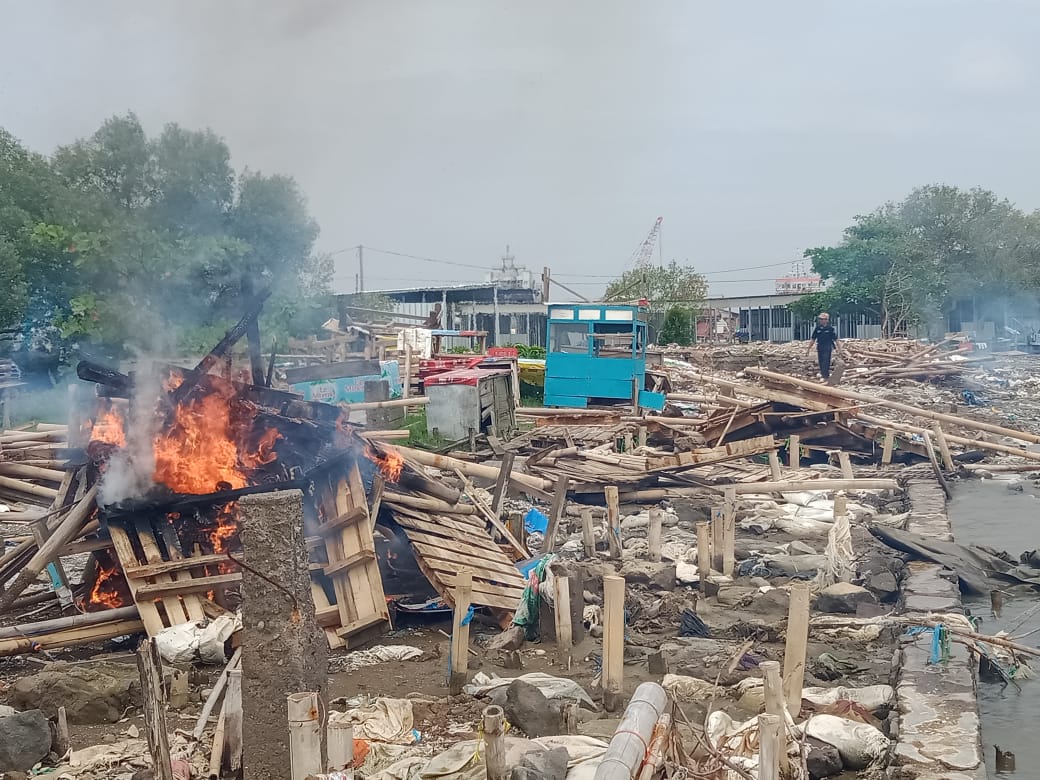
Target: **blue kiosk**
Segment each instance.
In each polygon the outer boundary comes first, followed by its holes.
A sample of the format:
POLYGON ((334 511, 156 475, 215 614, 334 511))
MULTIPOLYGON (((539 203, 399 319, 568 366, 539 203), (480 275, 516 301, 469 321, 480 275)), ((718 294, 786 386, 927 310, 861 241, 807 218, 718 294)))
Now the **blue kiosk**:
POLYGON ((544 404, 548 407, 584 408, 592 404, 609 404, 623 401, 654 410, 664 409, 665 394, 646 391, 645 384, 647 333, 647 309, 641 306, 586 303, 582 304, 551 304, 548 311, 547 348, 544 391, 544 404))

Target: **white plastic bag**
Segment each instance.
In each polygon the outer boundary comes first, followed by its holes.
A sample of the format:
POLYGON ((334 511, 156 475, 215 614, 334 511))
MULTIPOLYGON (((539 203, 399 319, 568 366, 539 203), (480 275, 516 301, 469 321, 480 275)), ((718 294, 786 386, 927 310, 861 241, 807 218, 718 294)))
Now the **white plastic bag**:
POLYGON ((180 664, 199 662, 206 664, 222 664, 226 662, 224 645, 234 632, 242 628, 241 615, 223 615, 207 623, 185 623, 167 628, 156 635, 155 642, 163 660, 169 663, 180 664))

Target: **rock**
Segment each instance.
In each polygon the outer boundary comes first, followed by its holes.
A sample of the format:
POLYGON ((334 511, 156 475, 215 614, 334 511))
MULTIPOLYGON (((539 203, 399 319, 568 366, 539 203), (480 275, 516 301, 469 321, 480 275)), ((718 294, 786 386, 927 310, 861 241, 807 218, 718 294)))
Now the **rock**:
POLYGON ((559 705, 547 699, 538 688, 522 680, 515 680, 507 688, 504 708, 506 719, 530 737, 558 735, 562 732, 562 719, 559 705))
POLYGON ((0 717, 5 717, 16 714, 17 710, 12 707, 4 705, 0 705, 0 717))
POLYGON ((630 531, 647 529, 649 524, 649 519, 648 515, 639 514, 623 518, 621 522, 621 527, 622 531, 630 531))
POLYGON ((631 560, 624 563, 619 573, 625 578, 627 583, 646 585, 654 589, 669 591, 674 590, 676 583, 676 565, 672 563, 657 563, 640 560, 631 560))
POLYGON ((520 765, 513 767, 511 771, 510 780, 564 780, 568 772, 569 756, 567 749, 563 747, 558 747, 551 750, 537 750, 526 753, 521 760, 520 765))
POLYGON ((719 588, 717 595, 718 603, 724 606, 740 606, 750 601, 757 593, 757 589, 753 588, 733 585, 726 585, 719 588))
POLYGON ((70 666, 66 664, 56 663, 33 675, 19 679, 14 684, 7 700, 18 709, 40 708, 47 718, 56 718, 58 708, 64 706, 70 723, 80 725, 114 723, 120 720, 127 708, 140 704, 140 686, 137 666, 114 663, 70 666))
POLYGON ((47 756, 50 751, 52 739, 50 725, 46 715, 37 709, 0 717, 0 772, 6 773, 30 770, 37 763, 47 756))
POLYGON ((584 603, 592 605, 603 605, 603 600, 602 596, 593 593, 587 590, 583 591, 583 599, 584 603))
POLYGON ((820 611, 830 613, 855 614, 859 604, 877 604, 876 597, 869 591, 863 587, 847 583, 837 583, 821 591, 817 598, 816 607, 820 611))
POLYGON ((882 571, 870 576, 866 583, 868 588, 876 594, 883 601, 895 599, 898 595, 899 591, 899 585, 896 577, 891 571, 882 571))
POLYGON ((514 625, 504 631, 488 643, 488 650, 497 650, 507 652, 518 650, 523 644, 525 640, 525 630, 523 627, 514 625))
POLYGON ((779 588, 773 588, 765 592, 755 595, 747 609, 754 614, 773 616, 784 616, 789 612, 790 596, 787 590, 779 588))
POLYGON ((837 749, 830 745, 814 738, 809 737, 805 740, 808 747, 807 766, 811 780, 819 780, 839 774, 843 771, 843 763, 837 749))
POLYGON ((1023 492, 1024 488, 1024 482, 1020 480, 1016 480, 1008 483, 1007 486, 1007 490, 1013 492, 1023 492))

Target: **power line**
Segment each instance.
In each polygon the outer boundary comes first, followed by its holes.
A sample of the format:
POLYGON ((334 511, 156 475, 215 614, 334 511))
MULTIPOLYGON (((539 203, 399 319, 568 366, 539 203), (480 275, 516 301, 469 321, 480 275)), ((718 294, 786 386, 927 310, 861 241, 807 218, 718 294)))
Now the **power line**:
POLYGON ((471 264, 416 255, 395 251, 376 248, 365 245, 365 249, 373 252, 416 260, 460 267, 470 268, 484 271, 495 270, 491 267, 471 264))

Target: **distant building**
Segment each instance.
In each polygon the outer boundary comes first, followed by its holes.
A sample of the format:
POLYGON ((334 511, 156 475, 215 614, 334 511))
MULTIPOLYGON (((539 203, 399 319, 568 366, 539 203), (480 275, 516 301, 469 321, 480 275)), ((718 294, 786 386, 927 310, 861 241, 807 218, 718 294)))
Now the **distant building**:
POLYGON ((821 276, 813 273, 808 269, 804 261, 798 260, 793 263, 790 273, 775 280, 775 292, 779 295, 800 295, 822 291, 826 286, 821 276))

